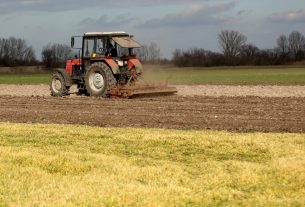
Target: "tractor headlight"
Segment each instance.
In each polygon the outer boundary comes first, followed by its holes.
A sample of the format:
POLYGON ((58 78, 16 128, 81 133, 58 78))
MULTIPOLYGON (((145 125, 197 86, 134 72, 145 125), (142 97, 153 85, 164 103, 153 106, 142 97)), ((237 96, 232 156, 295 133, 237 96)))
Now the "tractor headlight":
POLYGON ((121 68, 124 64, 123 61, 118 61, 118 64, 121 68))

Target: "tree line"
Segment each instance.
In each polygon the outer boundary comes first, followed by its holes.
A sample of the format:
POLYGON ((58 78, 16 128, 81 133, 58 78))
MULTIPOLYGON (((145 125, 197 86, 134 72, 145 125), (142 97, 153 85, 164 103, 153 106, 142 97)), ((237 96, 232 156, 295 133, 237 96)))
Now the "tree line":
POLYGON ((247 42, 247 37, 238 31, 230 30, 224 30, 218 36, 218 41, 221 52, 215 52, 198 48, 192 48, 184 50, 180 49, 176 49, 174 52, 172 62, 176 65, 182 67, 211 66, 226 66, 249 65, 276 65, 291 64, 296 62, 305 60, 305 38, 303 34, 297 31, 291 32, 288 36, 284 35, 279 36, 276 41, 276 47, 271 49, 260 49, 255 45, 247 42))
POLYGON ((3 66, 8 66, 27 65, 32 65, 37 63, 37 62, 34 50, 31 46, 28 46, 25 40, 12 37, 6 39, 1 37, 0 42, 0 65, 3 66))
MULTIPOLYGON (((280 35, 276 40, 276 47, 269 49, 260 49, 255 45, 247 42, 248 37, 238 31, 230 30, 225 30, 218 33, 218 42, 221 52, 216 52, 200 48, 176 49, 173 53, 173 58, 170 60, 162 57, 161 49, 155 42, 144 46, 136 52, 139 59, 144 63, 159 64, 174 64, 179 67, 216 66, 258 65, 273 65, 290 64, 305 60, 305 38, 303 34, 297 31, 291 32, 288 36, 284 35, 280 35)), ((48 44, 42 48, 41 57, 41 61, 37 60, 33 47, 27 45, 25 40, 12 37, 8 38, 0 38, 0 66, 8 66, 31 65, 43 64, 47 67, 63 67, 67 59, 73 58, 74 51, 68 45, 62 44, 48 44)))
POLYGON ((12 67, 16 66, 35 65, 39 65, 43 64, 47 67, 61 67, 65 65, 66 60, 73 57, 73 53, 72 49, 68 46, 63 44, 49 44, 43 47, 41 55, 43 61, 38 61, 36 57, 35 52, 32 46, 28 46, 25 40, 20 38, 11 37, 7 38, 0 38, 0 66, 12 67))

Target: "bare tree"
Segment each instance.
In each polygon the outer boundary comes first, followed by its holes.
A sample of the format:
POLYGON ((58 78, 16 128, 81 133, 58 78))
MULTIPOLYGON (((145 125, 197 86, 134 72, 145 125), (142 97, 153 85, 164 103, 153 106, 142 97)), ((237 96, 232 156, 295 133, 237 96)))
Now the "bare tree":
POLYGON ((255 64, 255 62, 260 51, 258 47, 253 44, 245 44, 245 45, 241 47, 240 52, 240 63, 243 64, 255 64))
POLYGON ((241 33, 240 32, 231 30, 232 31, 224 30, 226 31, 221 31, 221 32, 218 36, 218 41, 224 55, 228 58, 235 58, 239 55, 242 48, 246 43, 247 39, 247 37, 241 33))
POLYGON ((27 48, 24 53, 23 58, 25 62, 29 62, 32 63, 37 61, 36 58, 36 57, 33 47, 32 48, 31 46, 27 48))
POLYGON ((295 31, 290 34, 288 39, 289 43, 289 50, 291 54, 292 54, 295 61, 299 60, 304 57, 302 57, 304 53, 305 38, 304 35, 297 31, 295 31))
POLYGON ((137 53, 137 57, 143 62, 147 62, 148 58, 148 47, 147 45, 143 45, 138 51, 137 53))
POLYGON ((156 43, 153 42, 149 45, 143 45, 143 47, 139 50, 138 57, 141 61, 151 63, 159 63, 162 57, 160 48, 159 47, 156 43))
POLYGON ((258 54, 259 50, 259 48, 253 44, 246 44, 240 48, 242 49, 240 50, 242 55, 248 57, 253 57, 258 54))
POLYGON ((34 49, 31 47, 27 46, 26 41, 22 39, 18 39, 14 37, 11 37, 7 39, 4 38, 0 39, 0 64, 7 66, 27 65, 32 64, 36 64, 36 59, 34 49))
POLYGON ((73 52, 71 48, 67 45, 61 44, 52 44, 54 45, 48 44, 50 45, 45 46, 42 51, 42 60, 44 64, 48 67, 56 67, 63 66, 65 63, 67 59, 71 59, 73 56, 73 52))
POLYGON ((161 51, 159 47, 156 43, 151 43, 148 48, 149 54, 148 53, 149 57, 149 60, 154 63, 158 63, 161 58, 161 51))
POLYGON ((277 40, 277 46, 281 54, 281 55, 285 55, 289 52, 288 39, 286 35, 280 35, 280 36, 277 40))

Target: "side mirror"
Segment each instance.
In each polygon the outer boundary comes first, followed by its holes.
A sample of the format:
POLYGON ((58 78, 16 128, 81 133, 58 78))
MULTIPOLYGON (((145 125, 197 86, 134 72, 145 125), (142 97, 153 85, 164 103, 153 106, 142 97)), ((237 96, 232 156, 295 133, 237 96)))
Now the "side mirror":
POLYGON ((71 48, 74 48, 75 40, 75 38, 73 36, 71 39, 71 48))

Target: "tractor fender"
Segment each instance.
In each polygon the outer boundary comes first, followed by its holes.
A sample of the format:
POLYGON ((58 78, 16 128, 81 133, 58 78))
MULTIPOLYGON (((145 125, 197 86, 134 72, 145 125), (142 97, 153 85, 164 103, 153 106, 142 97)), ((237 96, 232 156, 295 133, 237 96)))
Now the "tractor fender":
POLYGON ((73 85, 73 82, 70 76, 65 69, 59 68, 55 69, 54 68, 54 72, 56 72, 60 73, 63 77, 65 81, 66 86, 69 87, 73 85))
POLYGON ((142 73, 143 71, 143 67, 141 63, 138 59, 130 59, 128 62, 128 67, 129 69, 134 68, 136 69, 137 73, 142 73))
POLYGON ((115 74, 119 74, 120 73, 119 66, 113 59, 105 59, 105 61, 107 64, 111 69, 114 75, 115 74))

